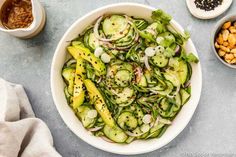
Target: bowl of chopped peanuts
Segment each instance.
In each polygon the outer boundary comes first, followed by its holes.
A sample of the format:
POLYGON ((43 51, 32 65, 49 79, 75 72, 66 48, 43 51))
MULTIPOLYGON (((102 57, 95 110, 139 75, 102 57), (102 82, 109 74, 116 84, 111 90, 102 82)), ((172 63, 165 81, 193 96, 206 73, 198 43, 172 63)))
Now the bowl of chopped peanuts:
POLYGON ((229 67, 234 68, 236 69, 236 15, 228 15, 219 21, 216 25, 212 33, 212 38, 211 42, 213 50, 215 53, 218 59, 224 64, 229 67))

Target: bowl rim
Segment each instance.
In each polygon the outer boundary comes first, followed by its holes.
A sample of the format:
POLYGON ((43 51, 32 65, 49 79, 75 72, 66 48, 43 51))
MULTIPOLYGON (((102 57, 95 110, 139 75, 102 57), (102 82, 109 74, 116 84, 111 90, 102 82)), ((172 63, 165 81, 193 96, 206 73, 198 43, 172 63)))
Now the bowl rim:
MULTIPOLYGON (((183 123, 178 129, 178 131, 174 132, 171 136, 165 139, 161 146, 157 147, 158 146, 154 146, 147 148, 144 149, 126 152, 121 150, 112 150, 109 148, 105 148, 102 146, 91 141, 89 141, 72 128, 72 126, 67 123, 66 116, 63 115, 63 111, 60 109, 59 105, 59 101, 57 101, 56 88, 55 84, 53 83, 54 79, 53 81, 54 75, 53 77, 55 63, 56 61, 56 56, 60 50, 60 46, 65 40, 68 33, 79 23, 89 16, 103 10, 114 7, 122 7, 129 6, 142 7, 146 9, 153 10, 155 10, 155 8, 147 5, 129 2, 121 2, 123 3, 118 3, 106 5, 102 7, 96 9, 88 13, 75 21, 67 30, 59 42, 55 51, 52 62, 51 69, 50 81, 51 83, 51 90, 54 103, 56 106, 57 110, 59 113, 64 122, 70 129, 70 130, 82 140, 87 143, 94 147, 104 151, 113 153, 117 154, 128 155, 142 154, 154 151, 164 146, 170 142, 178 136, 188 124, 190 121, 198 105, 200 99, 202 87, 202 73, 200 61, 198 64, 198 75, 199 79, 198 90, 199 92, 196 94, 194 104, 193 103, 192 108, 189 112, 189 115, 186 115, 186 117, 183 121, 183 123)), ((191 39, 189 39, 188 42, 195 55, 198 56, 196 49, 191 39)), ((183 31, 183 29, 174 19, 170 22, 177 28, 183 31)))
POLYGON ((228 15, 227 15, 222 18, 215 24, 213 29, 211 33, 211 45, 212 49, 214 52, 214 53, 218 60, 222 61, 220 62, 222 63, 228 67, 235 69, 236 69, 236 65, 232 65, 224 61, 218 54, 215 47, 215 40, 216 36, 219 32, 221 28, 225 22, 231 20, 233 18, 234 18, 236 22, 236 14, 230 14, 228 15))

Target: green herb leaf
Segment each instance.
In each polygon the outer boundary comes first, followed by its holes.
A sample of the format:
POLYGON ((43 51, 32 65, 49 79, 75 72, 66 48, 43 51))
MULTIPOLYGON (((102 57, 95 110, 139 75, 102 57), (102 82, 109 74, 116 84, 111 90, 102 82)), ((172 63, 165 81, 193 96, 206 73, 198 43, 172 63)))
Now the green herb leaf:
POLYGON ((188 62, 192 62, 197 63, 199 62, 199 59, 192 53, 189 54, 182 57, 188 62))
POLYGON ((164 24, 167 24, 171 21, 172 17, 170 15, 159 9, 154 11, 153 10, 151 18, 155 21, 159 21, 164 24))

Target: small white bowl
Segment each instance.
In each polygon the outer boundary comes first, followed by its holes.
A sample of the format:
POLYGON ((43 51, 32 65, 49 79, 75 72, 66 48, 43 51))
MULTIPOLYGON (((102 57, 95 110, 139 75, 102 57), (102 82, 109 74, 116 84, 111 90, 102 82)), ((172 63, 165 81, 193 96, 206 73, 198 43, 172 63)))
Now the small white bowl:
MULTIPOLYGON (((61 70, 67 56, 66 48, 69 43, 67 42, 77 37, 79 33, 80 33, 100 16, 104 14, 111 13, 120 13, 142 18, 150 20, 151 13, 155 8, 139 4, 133 3, 119 3, 102 7, 91 12, 79 19, 69 28, 60 41, 55 52, 52 63, 51 68, 51 89, 54 102, 62 118, 67 125, 76 135, 89 144, 95 147, 108 152, 127 155, 140 154, 150 152, 162 147, 167 144, 177 136, 186 126, 192 117, 197 106, 200 98, 202 83, 202 75, 200 63, 192 65, 193 69, 192 82, 192 96, 186 105, 182 109, 175 119, 174 119, 173 123, 167 130, 162 137, 158 139, 144 140, 139 140, 135 141, 130 144, 124 144, 110 143, 105 141, 98 137, 93 136, 84 128, 67 103, 63 92, 64 86, 63 80, 61 74, 61 70)), ((197 52, 191 40, 186 43, 186 47, 187 52, 193 52, 197 56, 197 52)), ((172 19, 171 23, 177 30, 183 32, 183 28, 176 22, 172 19)))
MULTIPOLYGON (((0 23, 0 31, 2 31, 16 37, 25 39, 34 37, 35 36, 42 30, 45 24, 46 18, 46 16, 45 11, 43 7, 39 1, 40 0, 31 0, 32 5, 32 9, 33 21, 31 25, 29 27, 25 28, 11 29, 7 29, 3 26, 1 22, 0 23)), ((2 0, 1 2, 0 0, 0 8, 1 8, 6 0, 2 0)))
POLYGON ((233 0, 223 0, 222 4, 217 7, 213 10, 209 11, 206 11, 196 7, 195 2, 194 4, 194 0, 186 0, 187 6, 192 15, 200 19, 211 19, 216 17, 220 15, 226 11, 230 6, 231 5, 233 0))

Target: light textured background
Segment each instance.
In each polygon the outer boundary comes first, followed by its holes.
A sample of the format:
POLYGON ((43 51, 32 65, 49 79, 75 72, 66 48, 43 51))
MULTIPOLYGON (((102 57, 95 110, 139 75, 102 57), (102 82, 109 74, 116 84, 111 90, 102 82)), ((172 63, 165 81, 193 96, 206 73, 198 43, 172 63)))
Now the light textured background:
MULTIPOLYGON (((183 27, 188 29, 191 33, 191 37, 198 51, 200 57, 203 73, 203 86, 201 98, 199 105, 191 121, 184 131, 175 139, 171 143, 159 150, 139 156, 172 157, 218 156, 236 156, 236 70, 228 68, 218 61, 211 50, 210 43, 210 33, 217 20, 227 14, 235 12, 236 8, 235 1, 227 13, 213 20, 199 20, 191 16, 186 7, 185 0, 134 0, 134 2, 150 5, 154 7, 162 8, 173 16, 183 27)), ((96 149, 82 141, 69 130, 60 117, 53 102, 50 90, 50 67, 52 58, 57 44, 64 33, 73 22, 90 11, 94 9, 111 3, 128 2, 120 0, 41 0, 47 12, 47 23, 45 28, 41 34, 33 39, 25 40, 18 39, 0 32, 0 76, 10 81, 23 84, 29 97, 36 115, 47 123, 53 135, 56 149, 65 157, 112 157, 119 156, 96 149)))

